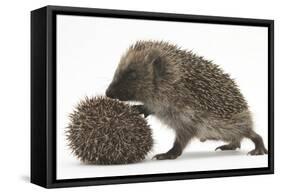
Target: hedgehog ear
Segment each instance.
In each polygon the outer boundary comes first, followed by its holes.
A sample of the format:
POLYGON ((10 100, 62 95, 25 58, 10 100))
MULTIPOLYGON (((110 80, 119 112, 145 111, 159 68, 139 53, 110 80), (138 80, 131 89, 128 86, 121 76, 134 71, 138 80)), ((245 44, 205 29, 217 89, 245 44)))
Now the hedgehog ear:
POLYGON ((159 51, 155 49, 154 49, 146 56, 146 60, 145 58, 147 64, 151 64, 152 65, 153 73, 154 74, 156 78, 162 77, 164 75, 165 71, 165 62, 166 62, 163 56, 161 56, 159 51))

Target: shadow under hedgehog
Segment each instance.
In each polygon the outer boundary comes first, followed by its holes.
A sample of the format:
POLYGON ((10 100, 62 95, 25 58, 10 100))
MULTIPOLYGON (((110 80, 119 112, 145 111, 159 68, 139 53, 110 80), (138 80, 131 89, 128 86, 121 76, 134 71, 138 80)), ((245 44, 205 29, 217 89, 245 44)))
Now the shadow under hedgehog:
POLYGON ((143 103, 143 105, 136 105, 135 108, 142 114, 148 115, 153 114, 157 117, 164 123, 175 130, 176 136, 173 146, 168 152, 155 155, 154 158, 159 160, 168 159, 174 159, 181 155, 183 150, 189 141, 194 137, 199 138, 202 142, 206 140, 221 140, 229 143, 216 148, 222 150, 234 150, 240 147, 241 140, 245 137, 251 139, 255 145, 255 149, 249 152, 250 155, 262 155, 267 153, 261 136, 254 132, 252 118, 246 101, 233 79, 215 64, 208 60, 196 55, 190 51, 183 50, 178 47, 167 42, 159 41, 139 41, 129 47, 126 53, 122 56, 111 83, 106 91, 106 96, 123 101, 138 101, 143 103))

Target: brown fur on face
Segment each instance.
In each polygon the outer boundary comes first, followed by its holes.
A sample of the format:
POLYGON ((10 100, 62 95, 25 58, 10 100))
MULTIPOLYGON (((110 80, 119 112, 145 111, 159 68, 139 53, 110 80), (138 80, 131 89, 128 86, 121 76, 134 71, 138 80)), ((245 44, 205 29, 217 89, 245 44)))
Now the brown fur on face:
POLYGON ((150 52, 138 51, 131 49, 121 59, 112 81, 106 92, 107 96, 110 97, 125 101, 130 100, 142 101, 148 98, 150 98, 153 91, 154 78, 153 73, 153 66, 152 64, 154 59, 153 57, 157 54, 152 51, 150 52))
POLYGON ((260 136, 255 133, 252 129, 252 120, 247 103, 233 79, 217 65, 189 51, 183 50, 176 46, 162 41, 138 41, 128 49, 121 59, 112 82, 107 90, 106 94, 108 97, 117 98, 121 100, 132 100, 141 101, 144 105, 144 109, 155 114, 158 118, 176 131, 176 138, 173 148, 164 154, 156 155, 156 159, 173 159, 179 156, 184 148, 191 138, 196 137, 202 140, 211 139, 223 140, 229 142, 229 144, 218 148, 223 150, 228 149, 234 149, 240 146, 240 142, 242 138, 247 137, 254 141, 256 147, 250 154, 262 154, 267 153, 260 136))

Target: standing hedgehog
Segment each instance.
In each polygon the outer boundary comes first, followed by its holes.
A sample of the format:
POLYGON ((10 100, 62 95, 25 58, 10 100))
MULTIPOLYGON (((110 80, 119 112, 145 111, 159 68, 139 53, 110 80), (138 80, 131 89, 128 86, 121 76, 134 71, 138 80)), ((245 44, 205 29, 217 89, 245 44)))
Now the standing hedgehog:
POLYGON ((144 105, 134 106, 143 114, 147 115, 153 114, 157 117, 164 123, 175 130, 176 136, 173 146, 168 152, 155 155, 154 158, 159 160, 168 159, 174 159, 181 155, 183 150, 190 140, 195 137, 200 139, 202 142, 206 140, 221 140, 229 143, 216 148, 222 150, 234 150, 240 147, 241 139, 245 137, 251 139, 255 145, 255 149, 249 152, 250 155, 261 155, 268 154, 261 137, 253 131, 253 125, 251 115, 247 103, 235 82, 215 64, 205 59, 194 54, 190 51, 183 50, 176 46, 162 41, 138 41, 128 49, 128 51, 122 56, 112 82, 106 90, 106 95, 112 98, 116 98, 122 101, 140 101, 144 105))

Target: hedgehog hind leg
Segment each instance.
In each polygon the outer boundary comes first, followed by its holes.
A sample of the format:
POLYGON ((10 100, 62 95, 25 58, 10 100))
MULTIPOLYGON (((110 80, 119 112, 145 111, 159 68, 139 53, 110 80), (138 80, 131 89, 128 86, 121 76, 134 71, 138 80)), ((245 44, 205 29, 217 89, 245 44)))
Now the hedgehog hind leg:
POLYGON ((261 155, 268 154, 268 152, 264 145, 263 141, 261 136, 256 133, 252 130, 245 136, 248 138, 252 140, 253 141, 255 145, 255 149, 251 150, 253 151, 248 152, 249 155, 261 155))

